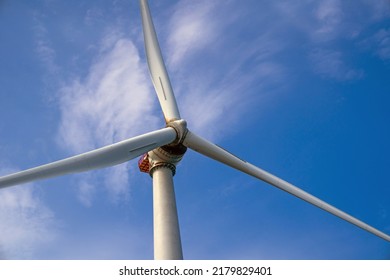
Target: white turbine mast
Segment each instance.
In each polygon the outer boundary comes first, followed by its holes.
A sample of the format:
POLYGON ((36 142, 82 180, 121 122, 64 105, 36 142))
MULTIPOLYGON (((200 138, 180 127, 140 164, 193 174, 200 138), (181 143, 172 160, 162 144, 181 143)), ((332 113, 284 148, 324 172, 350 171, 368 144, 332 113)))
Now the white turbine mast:
POLYGON ((390 236, 289 183, 237 157, 225 150, 190 131, 185 120, 181 119, 180 114, 160 49, 147 0, 140 0, 146 55, 151 76, 165 119, 166 127, 158 130, 135 137, 82 154, 8 175, 0 177, 0 189, 29 182, 72 173, 78 173, 120 164, 140 156, 140 169, 149 173, 153 179, 154 255, 154 259, 179 259, 183 258, 173 181, 173 177, 176 171, 176 166, 182 158, 188 148, 270 184, 328 212, 385 240, 390 242, 390 236))

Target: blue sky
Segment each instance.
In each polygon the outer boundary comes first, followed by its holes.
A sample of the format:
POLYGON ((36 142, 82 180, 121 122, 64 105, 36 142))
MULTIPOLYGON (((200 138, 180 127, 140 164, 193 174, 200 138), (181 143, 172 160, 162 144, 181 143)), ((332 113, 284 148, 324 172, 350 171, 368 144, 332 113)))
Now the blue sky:
MULTIPOLYGON (((150 8, 181 114, 191 130, 215 142, 240 157, 292 183, 377 228, 390 234, 390 184, 387 177, 390 164, 390 82, 390 3, 385 0, 260 1, 256 0, 201 1, 150 1, 150 8)), ((138 1, 80 1, 0 1, 0 175, 42 164, 147 132, 164 126, 163 118, 150 80, 145 57, 138 1)), ((175 183, 184 254, 186 259, 390 259, 389 243, 279 190, 195 153, 189 150, 176 170, 175 183)), ((150 177, 137 170, 137 159, 118 167, 31 183, 0 190, 0 259, 153 259, 152 190, 150 177)))

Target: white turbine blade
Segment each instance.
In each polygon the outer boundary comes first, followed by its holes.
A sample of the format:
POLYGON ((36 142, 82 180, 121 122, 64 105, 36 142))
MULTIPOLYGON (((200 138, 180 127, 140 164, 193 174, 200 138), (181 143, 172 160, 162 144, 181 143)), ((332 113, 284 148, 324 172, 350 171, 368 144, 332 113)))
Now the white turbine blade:
POLYGON ((110 145, 88 152, 61 160, 22 171, 12 174, 0 177, 0 188, 16 185, 42 179, 64 175, 64 174, 75 173, 112 166, 128 161, 160 146, 168 144, 174 141, 177 135, 173 128, 168 127, 135 137, 110 145))
POLYGON ((151 76, 166 122, 169 123, 170 121, 180 119, 180 116, 176 101, 169 78, 163 59, 154 27, 149 8, 147 0, 140 0, 144 38, 146 55, 151 76))
POLYGON ((257 167, 247 162, 242 160, 216 145, 188 131, 185 139, 183 143, 186 146, 204 155, 227 165, 257 178, 266 182, 299 198, 336 216, 384 239, 390 242, 390 236, 376 229, 369 225, 346 213, 327 203, 291 184, 257 167))

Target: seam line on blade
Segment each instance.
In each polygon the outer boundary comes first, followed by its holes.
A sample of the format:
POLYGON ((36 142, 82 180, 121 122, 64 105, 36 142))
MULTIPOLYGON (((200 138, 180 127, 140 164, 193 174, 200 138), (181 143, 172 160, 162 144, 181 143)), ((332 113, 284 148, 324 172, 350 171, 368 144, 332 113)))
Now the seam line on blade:
POLYGON ((134 149, 130 149, 129 152, 130 153, 143 149, 147 148, 151 148, 155 146, 157 143, 155 142, 148 144, 141 147, 140 147, 134 149))
POLYGON ((165 90, 160 76, 159 75, 159 79, 162 90, 164 97, 165 100, 167 100, 165 90))

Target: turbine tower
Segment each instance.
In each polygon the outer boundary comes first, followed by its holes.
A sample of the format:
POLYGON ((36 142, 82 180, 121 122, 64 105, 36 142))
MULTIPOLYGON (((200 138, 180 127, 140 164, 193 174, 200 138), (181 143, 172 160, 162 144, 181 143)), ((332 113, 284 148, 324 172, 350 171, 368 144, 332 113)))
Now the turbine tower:
POLYGON ((141 170, 150 174, 153 180, 154 250, 154 259, 179 259, 183 258, 173 181, 173 177, 176 171, 176 166, 180 161, 188 148, 270 184, 361 228, 390 242, 390 236, 348 214, 291 184, 243 160, 192 132, 188 129, 186 121, 181 118, 180 114, 161 52, 152 20, 147 0, 140 0, 146 55, 152 80, 166 123, 166 127, 82 154, 8 175, 0 177, 0 188, 11 186, 72 173, 78 173, 120 164, 140 156, 139 166, 141 170))

